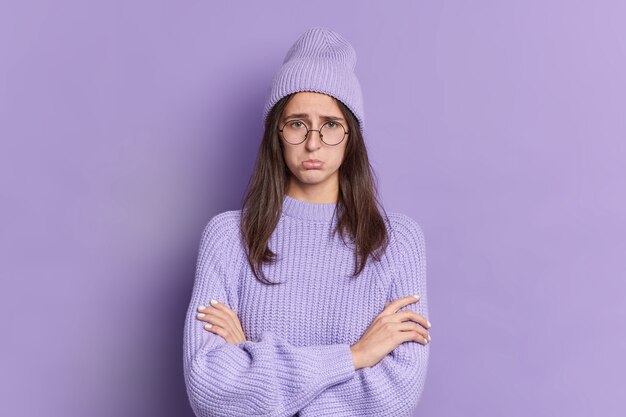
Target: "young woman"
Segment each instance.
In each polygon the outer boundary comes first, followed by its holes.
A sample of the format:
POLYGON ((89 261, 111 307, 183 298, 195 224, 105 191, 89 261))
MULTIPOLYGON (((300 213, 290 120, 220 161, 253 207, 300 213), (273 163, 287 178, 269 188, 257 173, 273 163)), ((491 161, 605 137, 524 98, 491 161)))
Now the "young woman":
POLYGON ((363 138, 363 109, 360 85, 354 73, 356 52, 342 36, 324 27, 314 27, 306 31, 289 50, 281 68, 273 80, 264 116, 265 128, 256 163, 242 209, 223 212, 211 218, 203 231, 197 260, 195 280, 184 328, 184 375, 190 403, 197 416, 408 416, 415 407, 423 390, 427 368, 430 338, 426 294, 426 264, 424 236, 419 224, 407 215, 398 213, 380 213, 374 179, 363 138))

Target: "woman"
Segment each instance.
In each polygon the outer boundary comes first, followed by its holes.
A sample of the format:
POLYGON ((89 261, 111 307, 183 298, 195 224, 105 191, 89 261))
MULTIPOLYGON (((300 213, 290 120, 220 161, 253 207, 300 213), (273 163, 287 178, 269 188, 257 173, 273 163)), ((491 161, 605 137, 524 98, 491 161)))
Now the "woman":
POLYGON ((289 50, 279 72, 275 75, 264 114, 265 128, 254 172, 241 210, 226 211, 211 218, 202 234, 192 295, 185 322, 184 343, 184 372, 190 404, 197 416, 409 416, 420 398, 426 375, 430 339, 427 322, 425 245, 422 230, 416 221, 400 213, 379 214, 374 180, 363 139, 363 110, 361 90, 354 72, 356 52, 340 34, 318 26, 306 31, 289 50))

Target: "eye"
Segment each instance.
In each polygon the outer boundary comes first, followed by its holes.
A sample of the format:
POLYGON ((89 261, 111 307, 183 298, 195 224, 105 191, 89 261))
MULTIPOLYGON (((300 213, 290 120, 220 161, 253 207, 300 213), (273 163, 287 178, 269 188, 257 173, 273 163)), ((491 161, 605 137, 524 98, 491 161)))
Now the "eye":
POLYGON ((330 121, 326 123, 326 127, 327 125, 330 129, 331 128, 337 127, 337 123, 333 121, 330 121))
POLYGON ((289 124, 290 127, 299 128, 301 128, 303 125, 302 121, 296 120, 290 123, 289 124))

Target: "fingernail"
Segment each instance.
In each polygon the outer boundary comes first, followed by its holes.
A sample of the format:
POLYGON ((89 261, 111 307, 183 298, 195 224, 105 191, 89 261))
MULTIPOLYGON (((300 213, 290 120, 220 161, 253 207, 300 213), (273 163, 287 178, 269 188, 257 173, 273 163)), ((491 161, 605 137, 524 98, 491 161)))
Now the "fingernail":
POLYGON ((427 322, 426 322, 429 328, 431 327, 431 323, 427 320, 427 322))
POLYGON ((429 335, 427 335, 429 343, 431 340, 431 336, 429 335))
POLYGON ((205 309, 207 307, 202 305, 198 307, 199 312, 200 311, 205 309))
POLYGON ((199 318, 201 318, 205 316, 207 314, 202 313, 198 313, 197 316, 199 318))
POLYGON ((420 299, 420 296, 419 295, 415 295, 413 296, 417 299, 420 299))
POLYGON ((212 300, 209 302, 213 305, 219 304, 218 303, 218 301, 216 300, 212 300))
POLYGON ((208 329, 212 327, 212 324, 208 323, 203 327, 206 329, 208 329))

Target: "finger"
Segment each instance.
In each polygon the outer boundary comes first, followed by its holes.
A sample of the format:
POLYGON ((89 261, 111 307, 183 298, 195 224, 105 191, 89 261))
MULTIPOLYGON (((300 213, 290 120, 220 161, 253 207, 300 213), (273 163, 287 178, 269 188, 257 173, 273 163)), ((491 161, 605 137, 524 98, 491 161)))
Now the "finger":
POLYGON ((236 312, 230 308, 225 304, 220 302, 217 300, 211 300, 210 304, 214 312, 219 312, 225 315, 230 324, 231 329, 230 330, 241 335, 243 338, 244 332, 240 322, 239 318, 236 312))
POLYGON ((386 315, 395 313, 399 309, 405 306, 415 302, 419 301, 419 295, 412 295, 410 296, 404 297, 391 301, 387 303, 385 308, 381 314, 386 315))
POLYGON ((198 317, 198 319, 207 323, 219 326, 224 329, 229 330, 231 326, 230 325, 228 321, 222 317, 221 317, 214 315, 206 315, 203 317, 198 317))
POLYGON ((208 331, 219 335, 223 338, 229 343, 234 343, 236 338, 237 338, 233 332, 223 325, 218 324, 206 323, 203 328, 208 331))
POLYGON ((411 322, 391 323, 391 322, 387 324, 390 333, 388 333, 389 337, 401 343, 408 341, 415 341, 424 345, 430 342, 430 334, 424 334, 424 329, 420 330, 418 324, 411 322))
POLYGON ((410 321, 405 322, 397 323, 397 325, 393 328, 398 331, 409 331, 416 332, 424 338, 429 340, 429 333, 420 325, 414 322, 410 321))
POLYGON ((217 317, 230 318, 232 319, 233 317, 229 312, 230 309, 211 305, 207 307, 201 306, 198 309, 199 313, 197 315, 198 318, 204 317, 204 315, 212 315, 217 317))
POLYGON ((202 306, 198 307, 199 314, 197 315, 197 319, 211 323, 219 324, 223 331, 226 340, 231 343, 236 343, 240 340, 244 341, 247 340, 237 314, 225 304, 213 299, 210 302, 208 307, 202 306))
POLYGON ((204 326, 204 329, 208 331, 218 335, 222 337, 226 340, 228 336, 227 332, 221 326, 213 325, 209 323, 204 326))
POLYGON ((198 307, 198 311, 201 312, 205 312, 211 310, 211 308, 215 308, 217 310, 224 311, 228 311, 230 310, 227 305, 216 300, 211 300, 208 306, 201 305, 198 307))
POLYGON ((395 313, 395 316, 402 321, 411 320, 420 324, 425 328, 428 329, 431 327, 431 323, 429 322, 427 318, 413 311, 409 310, 406 310, 401 312, 395 313))
POLYGON ((399 331, 399 337, 402 342, 411 341, 415 341, 424 345, 428 344, 430 341, 430 334, 425 337, 417 331, 411 330, 405 331, 399 331))
POLYGON ((228 325, 228 331, 232 334, 239 334, 243 335, 243 330, 236 312, 229 308, 226 304, 218 302, 217 300, 211 300, 211 304, 212 310, 215 314, 219 315, 227 321, 228 325))
POLYGON ((205 313, 197 313, 196 318, 199 320, 209 322, 215 321, 217 319, 226 320, 226 318, 225 314, 221 312, 214 309, 212 311, 210 310, 206 310, 209 312, 205 313))
POLYGON ((228 314, 228 315, 232 317, 236 317, 236 313, 225 304, 220 302, 217 300, 211 300, 210 304, 213 307, 228 314))
MULTIPOLYGON (((226 341, 234 343, 236 339, 240 339, 243 334, 243 330, 239 331, 238 320, 234 320, 227 312, 214 308, 209 310, 209 313, 198 313, 197 318, 210 324, 219 326, 227 334, 226 341)), ((205 326, 205 328, 210 329, 205 326)))

